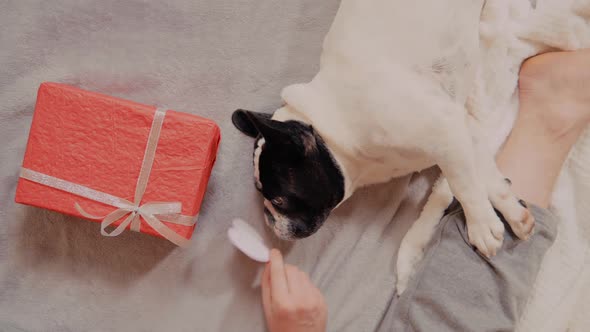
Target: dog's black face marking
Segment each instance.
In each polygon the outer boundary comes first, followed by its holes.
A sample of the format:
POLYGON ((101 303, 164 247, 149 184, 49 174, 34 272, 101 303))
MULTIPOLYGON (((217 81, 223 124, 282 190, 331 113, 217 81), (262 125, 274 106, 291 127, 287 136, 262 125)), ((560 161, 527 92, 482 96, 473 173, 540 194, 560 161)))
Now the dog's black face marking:
POLYGON ((331 211, 344 198, 344 177, 319 134, 310 126, 298 121, 281 122, 270 119, 271 115, 238 110, 232 116, 233 125, 250 137, 264 137, 264 144, 258 160, 259 179, 261 184, 260 189, 266 201, 265 214, 268 225, 273 228, 279 237, 289 240, 307 237, 316 232, 326 219, 331 211))

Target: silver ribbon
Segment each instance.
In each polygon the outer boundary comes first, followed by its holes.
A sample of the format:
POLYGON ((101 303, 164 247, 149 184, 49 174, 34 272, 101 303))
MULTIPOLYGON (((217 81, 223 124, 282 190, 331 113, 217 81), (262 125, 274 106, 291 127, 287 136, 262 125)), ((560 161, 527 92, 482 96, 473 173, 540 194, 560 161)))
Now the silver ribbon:
POLYGON ((132 231, 140 231, 141 217, 157 232, 165 238, 179 246, 184 246, 188 245, 188 240, 167 227, 160 219, 175 224, 190 226, 196 224, 196 216, 180 215, 182 206, 180 202, 150 202, 140 205, 147 186, 153 163, 166 110, 157 109, 151 127, 139 175, 137 180, 135 194, 133 202, 71 182, 31 170, 26 168, 22 168, 20 177, 41 184, 118 208, 105 216, 96 216, 85 212, 79 204, 75 203, 76 210, 83 216, 90 219, 101 220, 101 235, 106 236, 118 236, 129 226, 132 231), (127 215, 126 219, 109 233, 106 228, 127 215))

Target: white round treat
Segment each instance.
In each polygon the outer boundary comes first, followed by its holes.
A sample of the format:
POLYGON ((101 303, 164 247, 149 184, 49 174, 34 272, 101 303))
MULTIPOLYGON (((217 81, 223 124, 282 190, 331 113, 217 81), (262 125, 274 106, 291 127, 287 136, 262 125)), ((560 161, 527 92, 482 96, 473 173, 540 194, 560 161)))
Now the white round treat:
POLYGON ((268 248, 264 243, 262 237, 256 232, 254 228, 244 221, 240 219, 234 219, 231 226, 228 230, 228 236, 231 243, 246 255, 252 259, 261 262, 268 262, 270 252, 268 248))

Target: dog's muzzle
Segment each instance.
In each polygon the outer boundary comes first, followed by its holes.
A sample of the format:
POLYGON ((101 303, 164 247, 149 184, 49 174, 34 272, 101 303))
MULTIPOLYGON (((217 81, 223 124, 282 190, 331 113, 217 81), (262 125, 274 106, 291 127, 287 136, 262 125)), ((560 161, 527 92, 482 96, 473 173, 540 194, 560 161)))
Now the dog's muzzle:
POLYGON ((265 207, 264 210, 265 219, 268 226, 273 227, 276 222, 276 221, 274 217, 268 208, 265 207))

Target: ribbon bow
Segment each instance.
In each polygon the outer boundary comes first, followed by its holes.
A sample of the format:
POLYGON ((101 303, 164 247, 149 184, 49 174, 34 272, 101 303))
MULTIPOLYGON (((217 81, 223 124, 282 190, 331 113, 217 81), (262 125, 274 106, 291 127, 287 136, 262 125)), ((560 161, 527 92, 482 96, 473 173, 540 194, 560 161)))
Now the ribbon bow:
POLYGON ((180 246, 185 246, 189 241, 167 227, 160 219, 177 224, 191 226, 196 222, 196 217, 181 215, 182 204, 178 202, 149 202, 141 204, 142 199, 146 189, 153 163, 165 114, 164 110, 158 109, 155 113, 149 135, 139 176, 137 180, 134 202, 99 191, 71 182, 24 168, 21 171, 21 177, 34 182, 58 189, 105 204, 118 208, 104 217, 88 214, 79 204, 75 203, 76 210, 83 216, 90 219, 101 220, 101 234, 105 236, 119 236, 129 225, 132 231, 140 231, 140 216, 157 232, 170 241, 180 246), (128 215, 125 220, 109 233, 105 229, 124 216, 128 215))

